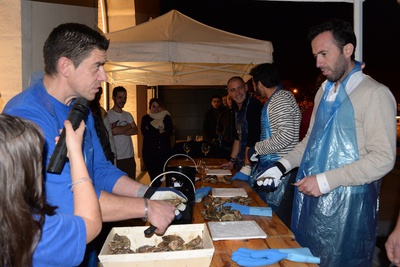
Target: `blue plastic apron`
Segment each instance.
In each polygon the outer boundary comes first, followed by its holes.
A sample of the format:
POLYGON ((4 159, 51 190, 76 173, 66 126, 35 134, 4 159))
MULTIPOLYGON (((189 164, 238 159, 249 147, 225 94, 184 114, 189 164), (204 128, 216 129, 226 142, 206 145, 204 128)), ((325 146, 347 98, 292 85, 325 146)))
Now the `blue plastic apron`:
MULTIPOLYGON (((301 246, 309 247, 314 255, 321 258, 321 266, 370 266, 372 261, 376 235, 379 190, 380 180, 370 184, 359 186, 341 186, 320 197, 311 197, 295 191, 291 228, 301 246)), ((334 101, 327 101, 328 93, 332 86, 332 82, 327 84, 323 97, 317 111, 316 118, 296 179, 298 181, 307 176, 314 175, 349 164, 359 159, 355 122, 354 109, 345 89, 346 84, 350 76, 355 72, 361 70, 359 62, 344 80, 338 88, 338 95, 334 101)))
MULTIPOLYGON (((267 203, 269 207, 271 207, 274 212, 279 205, 283 196, 288 179, 286 179, 283 177, 281 182, 276 190, 272 192, 265 192, 258 189, 258 193, 263 200, 267 203)), ((275 93, 276 93, 283 88, 280 84, 279 86, 275 91, 269 98, 263 107, 261 117, 261 141, 271 138, 272 134, 271 133, 271 128, 269 120, 268 110, 268 106, 270 102, 275 93)), ((275 162, 279 160, 280 158, 277 153, 268 154, 260 155, 260 161, 257 167, 252 170, 256 172, 254 172, 250 179, 253 186, 256 174, 263 169, 269 166, 272 166, 275 162)))

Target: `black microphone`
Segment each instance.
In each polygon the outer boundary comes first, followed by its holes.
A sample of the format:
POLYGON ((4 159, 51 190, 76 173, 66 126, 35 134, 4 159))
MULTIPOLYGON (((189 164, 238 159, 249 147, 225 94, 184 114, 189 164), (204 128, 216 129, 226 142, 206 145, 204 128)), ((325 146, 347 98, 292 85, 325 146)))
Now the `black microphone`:
MULTIPOLYGON (((66 134, 65 131, 65 127, 64 127, 61 134, 54 151, 51 156, 50 161, 47 167, 47 172, 58 174, 60 174, 64 167, 67 160, 67 149, 65 141, 66 134)), ((81 97, 77 98, 69 114, 68 119, 71 123, 74 130, 78 128, 82 120, 86 119, 87 115, 87 100, 81 97)))

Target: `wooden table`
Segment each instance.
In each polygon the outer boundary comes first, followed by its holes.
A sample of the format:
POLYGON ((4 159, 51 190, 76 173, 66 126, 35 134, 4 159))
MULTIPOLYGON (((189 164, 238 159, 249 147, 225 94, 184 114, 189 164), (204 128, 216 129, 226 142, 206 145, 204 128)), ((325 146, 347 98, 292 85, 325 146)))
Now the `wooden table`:
MULTIPOLYGON (((239 248, 243 247, 251 249, 286 248, 296 248, 301 247, 296 241, 294 235, 286 225, 274 214, 272 217, 255 216, 245 215, 243 216, 245 220, 255 220, 267 235, 266 239, 231 240, 226 240, 214 241, 215 252, 210 266, 215 267, 239 266, 231 259, 232 252, 236 251, 239 248)), ((222 188, 228 188, 230 187, 237 188, 241 187, 245 189, 249 197, 254 199, 250 206, 267 206, 266 204, 250 186, 245 181, 234 180, 230 186, 222 183, 213 184, 209 183, 204 183, 200 180, 195 183, 196 188, 207 186, 222 188)), ((193 212, 193 223, 207 223, 200 212, 204 209, 202 203, 196 203, 193 212)), ((285 260, 283 260, 275 264, 269 266, 277 267, 278 266, 292 267, 319 266, 315 264, 297 263, 285 260)), ((173 158, 168 162, 168 166, 193 166, 193 162, 180 158, 173 158)), ((221 164, 225 163, 226 159, 221 159, 205 158, 209 168, 220 168, 221 164)), ((198 158, 193 160, 197 162, 198 158)))

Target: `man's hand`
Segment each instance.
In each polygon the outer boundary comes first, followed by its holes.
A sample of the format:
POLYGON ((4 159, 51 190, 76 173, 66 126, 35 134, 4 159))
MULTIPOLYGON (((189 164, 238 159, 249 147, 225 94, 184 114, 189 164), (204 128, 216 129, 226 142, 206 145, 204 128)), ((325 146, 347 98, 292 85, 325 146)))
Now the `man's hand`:
POLYGON ((385 244, 386 251, 388 259, 396 266, 400 266, 400 226, 399 221, 397 224, 396 228, 394 230, 389 236, 385 244))
POLYGON ((283 175, 282 171, 276 166, 272 166, 262 170, 256 176, 257 183, 260 187, 261 189, 269 192, 270 191, 274 191, 279 185, 281 181, 281 179, 283 175))
POLYGON ((187 198, 184 194, 177 190, 173 188, 165 187, 149 187, 145 193, 143 197, 153 200, 161 200, 159 201, 148 201, 149 208, 148 213, 148 221, 156 228, 155 233, 158 235, 162 235, 173 220, 181 215, 179 211, 184 211, 186 207, 187 198), (181 202, 175 206, 171 204, 169 204, 171 200, 177 200, 181 202))
POLYGON ((158 235, 163 235, 171 223, 175 218, 175 214, 176 208, 175 206, 167 202, 163 201, 156 201, 148 200, 148 220, 151 224, 152 225, 156 227, 155 233, 158 235))
POLYGON ((188 200, 186 196, 181 192, 173 188, 167 187, 149 187, 144 195, 144 197, 149 199, 152 200, 179 200, 180 204, 175 207, 180 211, 184 211, 186 207, 186 203, 188 200))
POLYGON ((317 180, 315 175, 311 176, 309 176, 305 177, 293 185, 298 187, 298 191, 304 194, 309 196, 318 197, 322 195, 322 194, 319 188, 317 180))

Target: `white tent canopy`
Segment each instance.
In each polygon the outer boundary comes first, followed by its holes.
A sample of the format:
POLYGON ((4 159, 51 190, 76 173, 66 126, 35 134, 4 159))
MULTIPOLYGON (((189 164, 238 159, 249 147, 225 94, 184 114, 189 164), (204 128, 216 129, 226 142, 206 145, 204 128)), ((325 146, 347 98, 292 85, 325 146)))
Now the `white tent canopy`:
POLYGON ((269 63, 273 61, 273 47, 271 42, 250 38, 227 32, 205 25, 190 18, 175 10, 173 10, 161 16, 140 25, 105 35, 111 41, 108 53, 108 60, 105 67, 109 78, 109 83, 130 83, 142 85, 225 85, 229 78, 236 75, 248 78, 247 74, 253 66, 262 63, 269 63))

